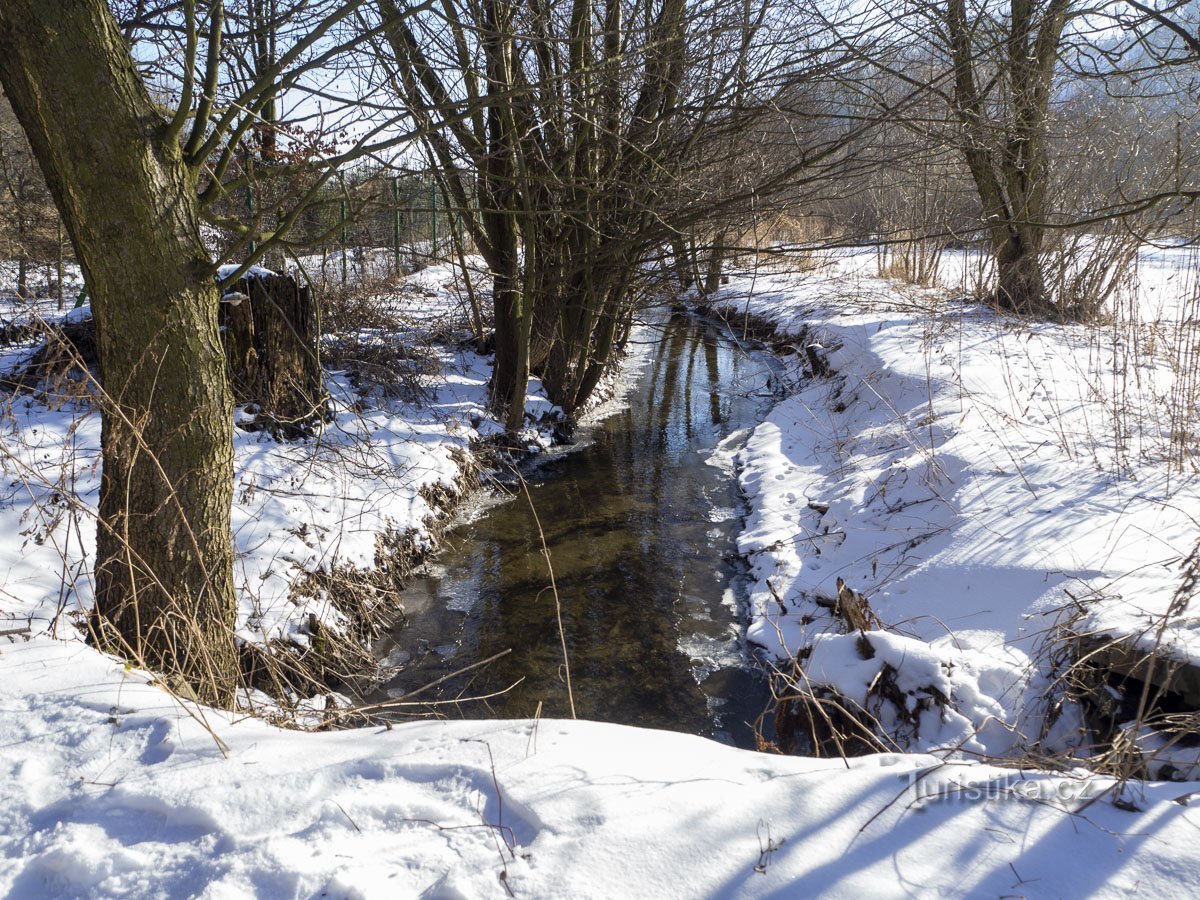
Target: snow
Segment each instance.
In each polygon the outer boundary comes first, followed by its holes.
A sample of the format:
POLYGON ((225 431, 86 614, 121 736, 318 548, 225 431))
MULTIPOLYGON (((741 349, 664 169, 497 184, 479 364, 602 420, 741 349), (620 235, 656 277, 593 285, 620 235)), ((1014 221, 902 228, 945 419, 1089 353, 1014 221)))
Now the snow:
MULTIPOLYGON (((222 281, 232 276, 241 268, 241 264, 235 263, 225 264, 218 267, 216 278, 218 282, 222 281)), ((253 278, 269 276, 276 274, 274 271, 258 265, 251 265, 241 276, 253 278)))
POLYGON ((864 636, 828 633, 816 635, 802 673, 809 685, 831 688, 861 711, 872 711, 886 733, 894 735, 910 731, 931 747, 952 747, 958 753, 987 754, 1009 735, 1002 725, 1006 710, 989 695, 983 686, 991 672, 978 670, 978 657, 964 656, 946 639, 928 643, 901 635, 875 630, 864 636), (875 689, 882 679, 890 679, 904 698, 904 709, 897 709, 875 702, 875 689), (872 656, 864 660, 859 640, 865 640, 872 656))
MULTIPOLYGON (((54 265, 29 265, 27 272, 27 291, 29 295, 24 300, 17 295, 19 265, 17 260, 0 260, 0 321, 6 321, 32 314, 51 315, 58 310, 57 291, 57 271, 54 265)), ((62 273, 64 306, 72 307, 84 285, 80 268, 76 263, 65 262, 62 273)))
MULTIPOLYGON (((1177 388, 1171 360, 1106 340, 1099 329, 1023 325, 974 306, 945 304, 944 291, 907 289, 872 275, 870 254, 843 253, 808 273, 759 272, 736 277, 718 302, 733 317, 750 313, 828 362, 832 376, 806 378, 807 353, 792 354, 783 377, 792 386, 738 452, 736 434, 709 461, 735 470, 751 506, 738 545, 750 564, 750 636, 772 653, 804 652, 803 677, 883 716, 885 726, 915 719, 902 752, 829 760, 742 751, 694 736, 582 721, 416 722, 350 730, 288 730, 252 716, 200 707, 172 696, 149 675, 87 647, 68 622, 90 603, 89 566, 98 478, 99 420, 83 406, 20 399, 5 412, 0 526, 0 634, 0 896, 268 897, 1063 896, 1185 896, 1200 879, 1198 783, 1121 783, 1064 764, 1057 775, 979 761, 1023 754, 1046 726, 1045 638, 1068 613, 1080 630, 1157 635, 1196 536, 1197 482, 1191 458, 1172 455, 1173 420, 1159 413, 1177 388), (841 634, 828 609, 842 576, 888 627, 841 634), (900 693, 902 711, 877 704, 883 678, 900 693)), ((303 639, 309 612, 336 627, 338 612, 324 599, 289 596, 296 575, 337 564, 370 565, 378 532, 390 525, 429 541, 437 516, 421 487, 456 488, 459 454, 500 427, 485 412, 486 359, 442 347, 423 383, 429 403, 360 398, 342 374, 329 376, 336 418, 315 441, 287 444, 236 431, 235 523, 242 640, 303 639)), ((1148 251, 1136 307, 1161 347, 1170 348, 1191 288, 1180 251, 1148 251)), ((430 267, 412 278, 412 327, 430 328, 460 306, 447 267, 430 267)), ((1185 616, 1162 631, 1177 655, 1200 660, 1195 621, 1185 616)), ((1136 735, 1144 746, 1169 750, 1175 776, 1195 777, 1194 756, 1155 733, 1136 735)), ((947 281, 973 268, 967 253, 945 259, 947 281)), ((310 721, 332 716, 319 697, 307 704, 310 721)), ((551 409, 532 381, 530 414, 551 409)), ((621 404, 620 390, 595 416, 621 404)))
POLYGON ((774 756, 737 750, 698 737, 589 722, 421 722, 385 728, 303 734, 175 701, 135 672, 78 644, 41 639, 0 646, 0 734, 0 801, 6 816, 0 835, 0 893, 7 896, 388 897, 505 897, 581 897, 936 896, 1178 896, 1200 877, 1194 839, 1200 812, 1186 802, 1198 785, 1164 784, 1129 787, 1122 796, 1136 811, 1113 807, 1113 782, 942 762, 926 755, 883 754, 846 761, 774 756))
POLYGON ((79 324, 91 318, 92 314, 91 303, 86 301, 66 312, 61 318, 62 324, 79 324))
MULTIPOLYGON (((1028 747, 1040 736, 1047 690, 1045 663, 1055 625, 1074 619, 1077 632, 1127 637, 1149 647, 1163 628, 1163 645, 1180 659, 1200 661, 1200 618, 1163 619, 1180 581, 1180 564, 1196 544, 1200 486, 1192 456, 1178 466, 1162 411, 1176 385, 1171 366, 1150 352, 1136 355, 1104 329, 1024 323, 966 303, 947 306, 940 291, 908 288, 871 276, 862 255, 845 254, 818 270, 796 274, 763 271, 735 278, 717 302, 731 317, 750 315, 774 325, 780 334, 814 346, 834 375, 801 378, 802 353, 792 365, 797 386, 752 434, 736 461, 751 510, 738 545, 752 567, 750 638, 775 654, 788 656, 819 641, 832 625, 828 611, 839 576, 863 594, 889 629, 910 639, 909 664, 927 647, 971 676, 970 690, 954 685, 976 730, 993 716, 1005 724, 967 743, 967 749, 1003 755, 1028 747)), ((1148 266, 1157 309, 1180 310, 1188 301, 1177 254, 1174 268, 1148 266)), ((961 747, 961 728, 923 731, 914 751, 961 747)), ((1172 321, 1142 322, 1167 330, 1172 321)))
MULTIPOLYGON (((447 515, 427 501, 429 487, 459 494, 464 478, 462 460, 475 442, 503 431, 486 409, 490 361, 470 351, 429 344, 437 370, 421 377, 429 399, 421 404, 372 396, 366 403, 343 373, 327 376, 334 417, 317 438, 304 442, 277 442, 264 433, 234 429, 235 477, 232 523, 236 547, 235 578, 239 599, 238 638, 252 643, 282 640, 305 645, 310 614, 334 630, 344 627, 345 615, 325 596, 297 596, 292 587, 301 575, 340 567, 373 568, 379 536, 390 530, 409 535, 415 547, 430 547, 432 531, 447 515)), ((0 457, 0 533, 13 536, 8 552, 0 552, 0 630, 18 624, 67 636, 64 620, 91 606, 90 566, 99 489, 100 416, 88 405, 72 402, 53 408, 26 396, 6 403, 4 447, 0 457)), ((453 281, 447 266, 429 268, 419 292, 401 292, 392 302, 413 324, 408 332, 380 339, 424 343, 427 329, 454 321, 460 299, 442 286, 453 281)), ((531 383, 527 412, 534 420, 554 410, 535 379, 531 383)), ((532 426, 522 435, 527 445, 539 451, 549 446, 549 435, 532 426)), ((6 368, 29 350, 20 346, 0 351, 0 364, 6 368)), ((81 310, 72 310, 58 319, 77 320, 81 310)))

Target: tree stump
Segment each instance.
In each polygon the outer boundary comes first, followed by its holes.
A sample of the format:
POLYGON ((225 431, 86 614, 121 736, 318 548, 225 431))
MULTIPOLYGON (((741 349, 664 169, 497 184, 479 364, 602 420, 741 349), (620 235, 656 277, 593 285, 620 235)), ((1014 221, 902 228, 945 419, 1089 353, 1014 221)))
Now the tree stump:
POLYGON ((300 286, 294 278, 286 275, 252 273, 242 278, 223 296, 220 309, 220 323, 235 401, 246 405, 254 419, 239 422, 242 428, 268 430, 277 437, 292 438, 311 435, 315 427, 329 416, 317 344, 318 336, 316 309, 309 288, 300 286))

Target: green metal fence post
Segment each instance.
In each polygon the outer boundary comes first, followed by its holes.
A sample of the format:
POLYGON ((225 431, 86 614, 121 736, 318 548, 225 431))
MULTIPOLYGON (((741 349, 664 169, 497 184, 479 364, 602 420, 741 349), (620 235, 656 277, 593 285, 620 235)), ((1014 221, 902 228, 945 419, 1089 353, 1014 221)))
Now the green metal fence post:
POLYGON ((436 181, 431 181, 431 260, 437 257, 437 215, 438 207, 437 186, 436 181))

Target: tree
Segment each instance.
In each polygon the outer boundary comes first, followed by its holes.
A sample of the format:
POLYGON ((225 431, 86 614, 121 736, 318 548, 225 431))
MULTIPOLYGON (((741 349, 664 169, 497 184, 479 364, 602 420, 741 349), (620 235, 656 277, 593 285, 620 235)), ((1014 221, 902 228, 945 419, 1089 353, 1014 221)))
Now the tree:
POLYGON ((230 703, 237 663, 232 638, 234 609, 230 515, 232 489, 231 399, 217 329, 217 288, 201 234, 195 172, 188 165, 169 125, 155 108, 111 15, 101 0, 47 4, 33 0, 13 0, 0 9, 0 79, 29 138, 80 259, 92 298, 100 366, 107 397, 102 433, 103 468, 94 587, 102 645, 122 649, 152 666, 179 672, 205 701, 230 703))
MULTIPOLYGON (((17 295, 24 299, 30 296, 28 281, 31 268, 38 263, 61 262, 61 225, 45 184, 24 134, 14 116, 6 98, 0 96, 0 229, 7 245, 8 258, 17 260, 17 295)), ((62 297, 60 283, 58 287, 60 302, 62 297)), ((61 270, 57 276, 61 282, 61 270)))
POLYGON ((1152 209, 1160 225, 1176 228, 1190 238, 1194 233, 1195 202, 1200 196, 1196 184, 1197 158, 1200 153, 1200 134, 1197 127, 1197 68, 1200 63, 1200 11, 1192 0, 1159 0, 1144 3, 1137 0, 1125 0, 1110 14, 1113 21, 1123 29, 1123 37, 1104 49, 1103 64, 1121 78, 1123 91, 1137 99, 1139 120, 1133 152, 1141 151, 1144 176, 1122 191, 1116 203, 1109 203, 1112 216, 1131 217, 1152 209))
POLYGON ((979 195, 984 223, 997 262, 995 302, 1008 309, 1042 315, 1054 313, 1046 289, 1040 256, 1045 235, 1048 177, 1047 133, 1049 105, 1065 26, 1074 0, 1011 0, 999 16, 983 3, 968 8, 967 0, 946 0, 939 19, 951 66, 951 103, 960 127, 959 146, 979 195))
POLYGON ((1143 3, 1138 0, 1124 0, 1132 12, 1123 16, 1118 15, 1118 21, 1125 27, 1135 32, 1152 59, 1172 65, 1193 64, 1200 59, 1200 25, 1197 21, 1196 10, 1191 0, 1170 0, 1164 3, 1143 3))
MULTIPOLYGON (((258 63, 252 81, 230 77, 223 2, 132 3, 120 27, 103 0, 12 0, 0 6, 0 80, 22 125, 71 238, 92 298, 102 389, 102 465, 95 567, 95 634, 100 645, 167 672, 206 702, 230 704, 239 673, 233 635, 235 611, 230 516, 232 492, 232 404, 217 323, 220 288, 201 224, 221 228, 229 237, 221 251, 241 262, 223 283, 232 284, 264 253, 289 246, 289 229, 340 166, 360 156, 411 141, 411 135, 390 133, 391 121, 370 121, 349 148, 336 147, 322 131, 302 124, 322 117, 301 109, 298 124, 262 117, 281 96, 320 92, 329 114, 337 95, 325 85, 306 86, 305 76, 317 71, 334 78, 338 61, 367 36, 344 26, 362 3, 295 0, 273 25, 289 22, 287 51, 258 63), (288 155, 269 175, 294 182, 273 208, 242 221, 229 214, 232 198, 252 184, 254 175, 239 164, 241 145, 265 120, 288 155), (154 35, 153 51, 130 48, 143 32, 154 35), (156 80, 155 97, 146 89, 147 76, 156 80)), ((355 97, 346 97, 339 109, 357 111, 355 97)))
MULTIPOLYGON (((1115 14, 1124 4, 1086 7, 1072 0, 916 0, 910 4, 881 1, 870 14, 875 26, 864 33, 883 36, 857 52, 880 72, 871 85, 887 114, 888 126, 868 139, 882 163, 874 177, 881 197, 901 198, 900 217, 913 220, 913 228, 878 221, 880 234, 901 241, 911 231, 911 246, 969 235, 980 235, 991 250, 991 271, 978 273, 981 282, 990 277, 992 300, 1004 308, 1057 319, 1085 319, 1098 314, 1117 287, 1136 248, 1132 235, 1154 225, 1137 217, 1159 202, 1191 199, 1185 189, 1187 135, 1175 128, 1181 93, 1161 77, 1165 67, 1151 65, 1136 53, 1138 43, 1111 26, 1114 21, 1148 33, 1160 27, 1142 16, 1135 22, 1115 14), (918 93, 919 102, 902 109, 889 98, 899 84, 918 93), (970 187, 965 205, 955 196, 961 176, 970 187), (902 189, 906 168, 918 175, 911 191, 902 189), (910 135, 909 149, 896 146, 895 134, 910 135)), ((1181 46, 1173 37, 1158 48, 1181 46)), ((865 219, 878 219, 878 210, 868 210, 865 219)))
MULTIPOLYGON (((830 67, 804 15, 783 3, 692 3, 685 0, 575 0, 561 9, 537 0, 446 0, 435 11, 388 28, 380 55, 391 68, 393 88, 424 132, 428 151, 471 238, 492 271, 496 350, 491 399, 512 432, 522 427, 527 376, 537 372, 553 400, 571 414, 589 397, 635 310, 647 260, 682 234, 720 231, 713 218, 744 199, 780 189, 794 172, 813 161, 807 152, 734 180, 711 177, 717 166, 736 166, 738 136, 788 103, 797 86, 830 67)), ((384 18, 396 19, 394 0, 379 0, 384 18)))
MULTIPOLYGON (((622 281, 631 264, 620 241, 600 247, 615 236, 610 219, 631 186, 623 153, 624 127, 646 132, 649 121, 673 105, 680 74, 683 2, 669 0, 652 26, 635 32, 628 27, 622 2, 610 0, 599 13, 605 25, 602 40, 592 34, 593 5, 585 0, 575 2, 568 17, 556 17, 541 3, 508 0, 444 3, 442 20, 398 24, 387 33, 396 90, 417 120, 427 125, 440 116, 447 126, 429 130, 426 140, 442 181, 463 214, 465 225, 492 272, 496 349, 492 394, 494 408, 506 414, 510 432, 523 424, 525 385, 531 368, 551 361, 546 383, 553 397, 571 412, 591 390, 627 312, 622 281), (622 120, 623 86, 636 94, 638 75, 643 79, 638 111, 622 120), (423 38, 439 28, 453 36, 442 58, 432 56, 439 44, 423 38), (619 57, 625 52, 646 59, 637 75, 619 57)), ((657 148, 647 141, 638 167, 655 158, 657 148)), ((394 0, 381 0, 383 15, 396 18, 394 0)), ((637 215, 637 201, 625 204, 622 212, 637 215)))

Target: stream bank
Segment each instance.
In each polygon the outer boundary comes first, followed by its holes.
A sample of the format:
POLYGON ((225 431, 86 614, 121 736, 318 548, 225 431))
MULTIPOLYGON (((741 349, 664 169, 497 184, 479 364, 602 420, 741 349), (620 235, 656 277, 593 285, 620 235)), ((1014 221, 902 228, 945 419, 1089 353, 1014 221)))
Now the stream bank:
MULTIPOLYGON (((1084 327, 1023 320, 956 299, 947 290, 919 288, 878 277, 868 253, 831 254, 822 267, 791 272, 764 267, 738 276, 712 301, 715 310, 773 344, 795 346, 800 387, 770 410, 738 455, 738 477, 751 509, 737 547, 751 564, 749 637, 778 659, 801 659, 794 678, 796 696, 846 711, 844 732, 872 749, 1093 767, 1115 761, 1121 770, 1190 778, 1200 771, 1200 753, 1179 735, 1197 730, 1183 679, 1200 660, 1200 619, 1185 613, 1197 586, 1193 567, 1200 474, 1176 469, 1180 435, 1160 413, 1175 387, 1171 363, 1107 324, 1084 327), (1101 711, 1121 727, 1121 753, 1097 755, 1086 695, 1112 697, 1101 711), (1139 708, 1142 695, 1162 695, 1161 715, 1170 733, 1153 733, 1153 707, 1139 708), (1079 635, 1099 641, 1083 654, 1102 671, 1080 674, 1079 635), (865 628, 839 615, 848 600, 868 614, 865 628), (1156 680, 1144 676, 1145 660, 1154 659, 1156 680)), ((1144 321, 1172 336, 1180 321, 1146 306, 1144 321)))

